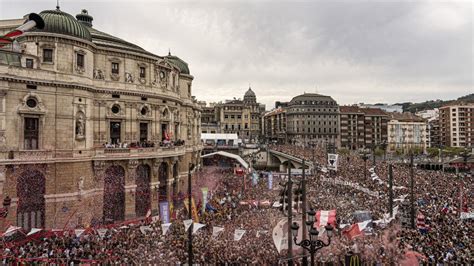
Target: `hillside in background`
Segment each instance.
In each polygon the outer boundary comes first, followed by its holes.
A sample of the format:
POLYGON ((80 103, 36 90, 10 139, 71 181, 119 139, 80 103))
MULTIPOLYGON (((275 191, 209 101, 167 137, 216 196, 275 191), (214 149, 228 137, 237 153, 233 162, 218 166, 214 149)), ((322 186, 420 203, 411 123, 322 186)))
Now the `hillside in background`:
POLYGON ((435 100, 427 101, 419 103, 413 103, 409 102, 401 103, 396 103, 403 106, 404 113, 405 112, 410 112, 414 113, 420 111, 427 110, 435 108, 438 108, 444 105, 451 103, 455 101, 459 101, 470 102, 474 103, 474 92, 473 94, 469 94, 465 96, 460 97, 455 100, 449 100, 445 101, 441 100, 435 100))

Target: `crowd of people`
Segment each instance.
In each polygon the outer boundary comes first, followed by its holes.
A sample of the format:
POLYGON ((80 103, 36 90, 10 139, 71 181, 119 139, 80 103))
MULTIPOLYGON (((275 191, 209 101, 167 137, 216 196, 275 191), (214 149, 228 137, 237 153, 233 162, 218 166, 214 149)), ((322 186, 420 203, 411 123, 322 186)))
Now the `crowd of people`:
MULTIPOLYGON (((316 210, 337 210, 336 230, 329 246, 320 250, 315 258, 320 262, 337 264, 343 262, 347 254, 357 254, 364 264, 381 265, 395 263, 399 264, 406 259, 408 252, 417 253, 427 263, 469 264, 473 262, 473 220, 461 220, 459 214, 472 205, 472 177, 461 179, 454 175, 438 171, 414 170, 416 210, 425 217, 427 230, 409 228, 401 223, 402 210, 392 222, 375 224, 362 236, 350 239, 344 232, 348 225, 356 223, 355 211, 367 211, 373 221, 382 219, 388 211, 388 166, 390 162, 378 160, 375 165, 368 164, 367 169, 363 160, 357 155, 344 155, 339 158, 337 171, 330 173, 325 171, 307 175, 307 206, 316 210), (378 192, 379 197, 352 187, 323 181, 328 178, 337 179, 357 183, 371 191, 378 192)), ((267 265, 286 264, 286 251, 278 252, 273 240, 272 231, 279 221, 286 218, 279 208, 249 204, 256 201, 269 201, 273 203, 279 201, 281 175, 274 173, 273 186, 269 187, 266 170, 255 183, 249 177, 243 178, 235 174, 233 167, 213 166, 209 164, 194 174, 193 196, 198 206, 199 222, 206 225, 193 235, 194 264, 222 264, 226 263, 267 265), (208 188, 208 204, 204 207, 201 191, 202 186, 208 188), (236 229, 246 230, 241 240, 234 241, 234 233, 236 229), (219 235, 213 237, 213 227, 224 228, 219 235)), ((97 229, 89 230, 79 236, 72 233, 46 235, 33 241, 14 243, 3 243, 3 263, 27 261, 64 264, 73 262, 113 264, 181 264, 187 262, 187 235, 182 222, 188 218, 187 209, 181 205, 176 205, 169 229, 164 235, 160 220, 154 221, 147 219, 109 228, 104 233, 97 229)), ((399 206, 409 192, 410 167, 397 163, 393 166, 394 198, 394 206, 399 206)), ((324 165, 328 164, 325 150, 282 145, 269 148, 324 165)), ((301 254, 301 249, 294 253, 301 254)))

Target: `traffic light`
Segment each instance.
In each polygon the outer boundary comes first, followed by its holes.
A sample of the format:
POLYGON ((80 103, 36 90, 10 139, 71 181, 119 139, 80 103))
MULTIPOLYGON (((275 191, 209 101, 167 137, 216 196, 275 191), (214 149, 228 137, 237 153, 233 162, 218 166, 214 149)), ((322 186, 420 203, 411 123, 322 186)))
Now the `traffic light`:
POLYGON ((297 211, 295 212, 298 212, 302 204, 303 192, 302 186, 302 182, 299 182, 299 183, 295 189, 293 191, 293 196, 294 194, 293 201, 293 209, 297 211))

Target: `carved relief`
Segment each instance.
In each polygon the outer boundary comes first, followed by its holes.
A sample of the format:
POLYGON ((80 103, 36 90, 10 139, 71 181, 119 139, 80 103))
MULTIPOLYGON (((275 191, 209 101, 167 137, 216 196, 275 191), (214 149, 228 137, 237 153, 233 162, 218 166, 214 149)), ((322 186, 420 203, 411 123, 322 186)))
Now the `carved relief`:
POLYGON ((137 107, 137 115, 138 119, 152 119, 152 109, 149 104, 139 104, 137 107))
POLYGON ((103 80, 104 80, 105 77, 102 70, 98 69, 94 69, 93 74, 94 79, 103 80))
POLYGON ((45 107, 41 98, 35 93, 31 92, 26 95, 23 98, 18 109, 18 113, 35 114, 45 114, 47 111, 45 107))
POLYGON ((120 77, 119 74, 112 73, 111 72, 110 77, 113 81, 119 81, 120 77))
POLYGON ((129 83, 133 83, 134 82, 134 78, 132 74, 128 72, 125 72, 125 82, 129 83))

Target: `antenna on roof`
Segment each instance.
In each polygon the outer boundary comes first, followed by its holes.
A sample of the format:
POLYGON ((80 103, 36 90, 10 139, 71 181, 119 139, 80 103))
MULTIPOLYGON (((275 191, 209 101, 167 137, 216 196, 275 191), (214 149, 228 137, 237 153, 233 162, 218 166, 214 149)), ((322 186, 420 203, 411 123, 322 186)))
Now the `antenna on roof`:
POLYGON ((57 0, 56 10, 60 10, 59 1, 60 0, 57 0))
POLYGON ((169 47, 169 51, 168 55, 171 56, 170 48, 169 47))

